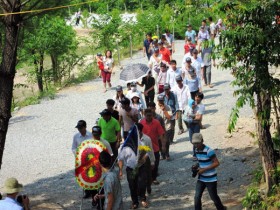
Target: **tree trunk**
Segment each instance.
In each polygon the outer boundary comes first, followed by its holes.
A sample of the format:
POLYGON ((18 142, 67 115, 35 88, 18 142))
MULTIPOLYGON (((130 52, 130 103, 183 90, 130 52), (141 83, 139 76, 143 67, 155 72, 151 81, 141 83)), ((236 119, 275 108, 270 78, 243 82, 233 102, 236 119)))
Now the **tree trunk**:
POLYGON ((37 74, 38 87, 41 93, 42 91, 43 93, 44 88, 43 90, 43 68, 44 58, 44 54, 42 53, 40 53, 39 67, 38 76, 37 74))
MULTIPOLYGON (((3 155, 5 146, 6 136, 8 129, 9 120, 11 116, 11 108, 13 93, 13 88, 15 72, 17 52, 19 25, 21 20, 20 15, 10 15, 3 18, 3 20, 5 27, 5 37, 2 56, 2 60, 0 66, 0 170, 1 168, 3 155)), ((20 12, 20 0, 11 0, 6 3, 2 2, 6 7, 4 8, 8 8, 6 12, 20 12)))
POLYGON ((57 59, 55 55, 51 55, 52 66, 53 72, 53 80, 55 84, 57 84, 59 80, 58 69, 58 63, 57 59))
POLYGON ((266 186, 267 188, 267 192, 271 191, 272 187, 276 182, 274 175, 274 171, 276 167, 276 163, 275 159, 274 154, 273 144, 270 131, 270 122, 271 100, 271 93, 268 91, 263 91, 257 94, 257 118, 256 116, 257 122, 257 127, 258 141, 261 155, 262 159, 263 167, 265 175, 266 186))

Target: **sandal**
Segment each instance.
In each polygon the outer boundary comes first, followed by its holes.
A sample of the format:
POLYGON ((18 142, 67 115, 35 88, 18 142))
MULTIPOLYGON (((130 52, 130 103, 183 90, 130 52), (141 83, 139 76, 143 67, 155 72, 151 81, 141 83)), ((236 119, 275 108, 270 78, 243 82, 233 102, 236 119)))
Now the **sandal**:
POLYGON ((142 207, 147 208, 149 207, 149 205, 146 201, 142 201, 142 203, 141 201, 142 207))
POLYGON ((131 209, 137 209, 138 208, 138 204, 132 204, 130 208, 131 209))

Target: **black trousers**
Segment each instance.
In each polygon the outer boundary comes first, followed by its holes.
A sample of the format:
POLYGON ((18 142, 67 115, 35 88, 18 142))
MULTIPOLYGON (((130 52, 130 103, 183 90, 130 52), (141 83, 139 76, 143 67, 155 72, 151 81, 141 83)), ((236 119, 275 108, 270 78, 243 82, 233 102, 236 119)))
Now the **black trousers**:
POLYGON ((126 168, 127 178, 127 179, 129 186, 131 198, 134 205, 138 205, 139 204, 138 197, 139 196, 141 200, 142 201, 146 201, 146 197, 145 194, 147 186, 147 170, 146 170, 144 165, 143 165, 139 168, 138 169, 136 173, 132 168, 128 167, 126 168))
POLYGON ((154 100, 155 94, 151 94, 147 96, 145 96, 146 107, 147 106, 148 106, 149 101, 150 102, 154 102, 154 100))
POLYGON ((116 147, 117 141, 111 143, 110 141, 110 145, 113 153, 113 159, 112 157, 113 161, 112 159, 113 163, 116 159, 118 155, 118 149, 116 147))
POLYGON ((158 175, 158 170, 160 158, 160 154, 159 151, 154 153, 155 159, 155 165, 152 171, 152 181, 156 180, 156 179, 158 175))

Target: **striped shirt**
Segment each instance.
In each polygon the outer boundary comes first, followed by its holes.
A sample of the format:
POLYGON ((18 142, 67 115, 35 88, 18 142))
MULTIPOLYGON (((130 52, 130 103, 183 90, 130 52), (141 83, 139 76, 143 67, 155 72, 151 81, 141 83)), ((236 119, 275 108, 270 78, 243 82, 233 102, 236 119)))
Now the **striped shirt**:
MULTIPOLYGON (((216 157, 214 150, 205 145, 204 146, 203 150, 195 150, 196 156, 199 162, 199 166, 200 168, 204 168, 208 167, 213 164, 212 158, 216 157)), ((203 182, 213 182, 217 181, 217 174, 216 169, 210 169, 212 170, 207 170, 207 171, 200 175, 199 174, 198 180, 202 181, 203 182)))

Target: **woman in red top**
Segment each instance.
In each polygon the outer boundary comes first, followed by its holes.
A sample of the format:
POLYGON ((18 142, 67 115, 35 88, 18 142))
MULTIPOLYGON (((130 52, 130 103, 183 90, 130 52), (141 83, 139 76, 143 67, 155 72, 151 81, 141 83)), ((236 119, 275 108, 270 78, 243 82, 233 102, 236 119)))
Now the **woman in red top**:
POLYGON ((188 37, 186 42, 184 46, 185 51, 185 55, 186 54, 190 52, 190 49, 195 49, 196 45, 191 42, 191 37, 188 37))
POLYGON ((164 43, 160 41, 158 42, 159 48, 159 52, 162 56, 162 61, 166 61, 169 65, 171 59, 171 55, 170 50, 164 47, 163 45, 164 43))

